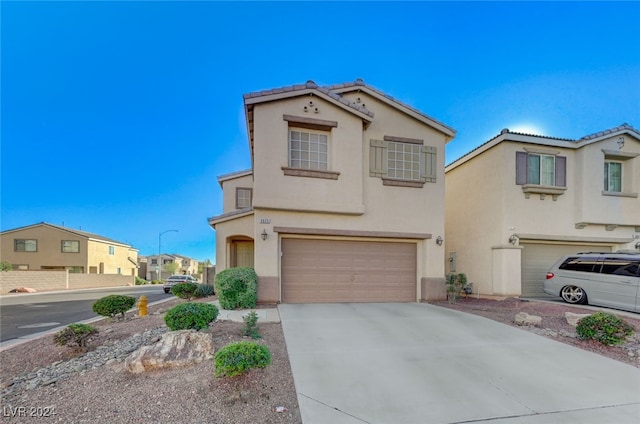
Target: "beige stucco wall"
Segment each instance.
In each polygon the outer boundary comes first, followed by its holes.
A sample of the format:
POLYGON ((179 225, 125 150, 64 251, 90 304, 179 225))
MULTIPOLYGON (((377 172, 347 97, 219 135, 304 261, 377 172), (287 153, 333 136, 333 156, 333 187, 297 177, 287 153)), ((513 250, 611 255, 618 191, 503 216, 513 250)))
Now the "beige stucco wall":
POLYGON ((61 290, 87 288, 115 287, 133 285, 133 276, 118 275, 112 274, 82 274, 70 273, 66 271, 12 271, 8 272, 0 272, 0 294, 8 294, 11 290, 23 287, 33 288, 38 292, 56 290, 61 290))
POLYGON ((0 259, 3 261, 8 261, 15 265, 28 265, 30 270, 40 270, 42 266, 84 267, 84 273, 88 272, 87 265, 87 261, 88 251, 86 238, 45 226, 36 226, 19 230, 13 231, 3 234, 0 238, 0 259), (33 239, 37 240, 37 252, 14 252, 14 239, 33 239), (79 242, 79 253, 62 253, 62 240, 73 240, 79 242))
POLYGON ((99 273, 110 274, 118 274, 118 267, 122 275, 135 275, 137 267, 126 258, 130 258, 137 263, 137 250, 128 247, 120 244, 110 243, 103 241, 93 240, 89 240, 88 245, 88 267, 96 266, 99 273), (109 246, 114 246, 114 255, 109 254, 109 246), (104 264, 103 272, 100 272, 100 264, 104 264))
MULTIPOLYGON (((446 176, 446 253, 456 252, 457 272, 464 272, 480 293, 510 295, 520 293, 520 253, 507 247, 510 235, 517 234, 526 239, 581 243, 592 242, 604 242, 615 250, 634 248, 633 235, 640 221, 640 198, 602 196, 604 156, 602 149, 618 150, 614 139, 585 145, 577 149, 566 146, 545 146, 504 141, 477 156, 450 169, 446 176), (515 184, 516 152, 526 148, 567 157, 567 189, 554 200, 553 196, 531 193, 527 199, 521 185, 515 184), (608 232, 604 224, 619 224, 608 232), (583 228, 575 227, 580 222, 590 223, 583 228)), ((640 158, 626 161, 636 190, 640 182, 636 168, 640 158)), ((640 152, 640 144, 632 140, 624 146, 629 151, 640 152)))
MULTIPOLYGON (((485 161, 470 161, 454 169, 446 174, 446 234, 444 244, 447 258, 454 252, 456 257, 456 272, 466 274, 474 289, 486 294, 492 292, 492 255, 491 246, 505 244, 504 235, 508 230, 504 224, 507 206, 504 200, 503 193, 508 166, 504 166, 505 152, 499 147, 495 147, 484 153, 485 161)), ((447 259, 447 273, 450 271, 450 264, 447 259)), ((510 227, 515 224, 505 224, 510 227)), ((512 183, 515 185, 515 176, 512 183)))
POLYGON ((236 178, 231 178, 227 180, 223 181, 222 185, 223 191, 223 213, 233 212, 236 208, 236 188, 253 188, 253 175, 246 175, 236 178))
POLYGON ((364 209, 363 186, 363 172, 362 123, 361 119, 319 98, 306 96, 282 101, 256 105, 254 109, 254 208, 276 208, 286 210, 311 211, 334 211, 342 213, 361 214, 364 209), (315 178, 304 178, 285 175, 281 167, 288 167, 288 139, 289 123, 283 120, 284 114, 338 122, 338 127, 332 129, 328 143, 329 171, 341 172, 338 180, 315 178), (304 113, 303 108, 312 98, 320 113, 304 113))

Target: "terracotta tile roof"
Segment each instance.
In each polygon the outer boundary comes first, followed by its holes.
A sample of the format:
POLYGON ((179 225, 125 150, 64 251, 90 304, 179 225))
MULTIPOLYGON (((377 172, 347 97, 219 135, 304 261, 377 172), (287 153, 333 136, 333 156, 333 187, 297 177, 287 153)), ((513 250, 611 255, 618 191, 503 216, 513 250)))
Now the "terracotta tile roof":
POLYGON ((308 80, 305 84, 299 84, 255 92, 248 93, 243 95, 243 100, 252 99, 260 97, 312 89, 316 90, 328 96, 334 100, 343 104, 368 116, 373 117, 374 113, 356 103, 349 101, 326 87, 322 87, 318 85, 312 80, 308 80))
POLYGON ((606 130, 584 136, 578 140, 588 140, 597 138, 618 132, 628 130, 637 133, 640 137, 640 131, 639 131, 627 123, 624 123, 620 125, 606 130))
POLYGON ((359 78, 352 82, 346 82, 323 87, 331 91, 338 90, 342 90, 355 87, 365 87, 380 96, 383 97, 400 106, 410 110, 417 114, 442 126, 450 130, 453 135, 457 132, 452 128, 440 121, 405 103, 368 84, 365 83, 363 79, 359 78))

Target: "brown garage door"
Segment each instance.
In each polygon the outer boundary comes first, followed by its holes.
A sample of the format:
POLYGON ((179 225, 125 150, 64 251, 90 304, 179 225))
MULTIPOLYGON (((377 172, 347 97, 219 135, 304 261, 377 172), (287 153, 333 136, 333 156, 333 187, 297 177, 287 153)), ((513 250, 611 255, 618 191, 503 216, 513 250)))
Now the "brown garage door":
POLYGON ((521 261, 522 297, 543 297, 547 296, 543 291, 543 284, 546 274, 551 267, 564 255, 572 254, 580 252, 611 252, 611 246, 577 245, 555 244, 546 244, 524 243, 520 243, 523 247, 521 261))
POLYGON ((291 303, 355 302, 409 302, 416 301, 416 244, 410 243, 326 240, 319 240, 284 238, 282 242, 282 302, 291 303))

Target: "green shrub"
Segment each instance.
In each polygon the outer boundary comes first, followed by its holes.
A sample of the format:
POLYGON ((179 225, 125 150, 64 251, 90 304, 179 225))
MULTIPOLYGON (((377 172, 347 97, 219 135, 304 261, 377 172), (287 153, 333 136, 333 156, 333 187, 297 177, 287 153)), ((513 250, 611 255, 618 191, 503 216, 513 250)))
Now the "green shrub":
POLYGON ((215 305, 204 303, 182 303, 170 309, 165 315, 164 319, 166 324, 172 331, 190 329, 200 330, 208 327, 208 325, 216 319, 218 315, 218 309, 215 305))
POLYGON ((245 336, 249 336, 254 339, 262 338, 261 337, 257 323, 258 319, 258 316, 257 312, 252 310, 252 311, 244 316, 243 320, 245 324, 244 333, 245 336))
POLYGON ((213 296, 214 294, 214 287, 211 285, 203 284, 199 284, 194 294, 195 297, 199 298, 213 296))
POLYGON ((98 329, 89 325, 78 323, 76 324, 71 324, 67 327, 54 335, 54 342, 61 346, 65 345, 76 346, 84 351, 91 335, 98 333, 98 329))
POLYGON ((170 290, 172 294, 180 298, 185 299, 191 299, 194 295, 199 284, 191 283, 180 283, 173 286, 170 290))
POLYGON ((446 285, 447 297, 450 303, 456 303, 460 297, 462 291, 463 292, 467 293, 471 286, 468 282, 466 274, 462 273, 452 273, 447 275, 446 281, 446 285))
POLYGON ((97 300, 93 305, 92 308, 94 312, 100 315, 110 317, 120 314, 124 317, 124 313, 133 307, 136 301, 134 297, 122 295, 110 295, 97 300))
POLYGON ((238 308, 255 308, 257 301, 257 276, 253 268, 243 267, 231 268, 222 271, 216 275, 215 284, 215 289, 222 308, 228 310, 232 310, 238 308))
POLYGON ((140 277, 136 276, 135 277, 135 285, 145 285, 149 283, 144 279, 140 277))
POLYGON ((154 285, 160 284, 164 284, 164 281, 162 280, 155 279, 151 281, 151 284, 154 285))
POLYGON ((4 272, 9 271, 11 271, 13 268, 12 263, 8 261, 3 261, 1 262, 0 263, 0 271, 4 272))
POLYGON ((580 339, 592 339, 606 345, 614 345, 622 343, 626 338, 634 332, 634 328, 623 320, 615 315, 605 312, 597 312, 579 320, 576 329, 576 331, 580 339))
POLYGON ((254 342, 244 341, 228 344, 215 353, 215 377, 232 377, 240 375, 253 368, 264 368, 271 363, 271 355, 267 347, 254 342))

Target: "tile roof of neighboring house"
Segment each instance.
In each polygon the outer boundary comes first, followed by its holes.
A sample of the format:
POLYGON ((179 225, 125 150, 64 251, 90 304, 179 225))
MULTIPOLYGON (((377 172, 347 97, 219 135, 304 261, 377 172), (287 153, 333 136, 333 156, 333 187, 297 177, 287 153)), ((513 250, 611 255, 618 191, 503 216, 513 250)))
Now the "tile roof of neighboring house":
POLYGON ((132 247, 129 243, 120 242, 100 235, 62 226, 55 225, 43 222, 39 223, 8 230, 6 230, 1 233, 6 233, 38 226, 46 226, 78 235, 84 237, 104 241, 111 243, 118 244, 132 247))
POLYGON ((577 144, 580 142, 591 140, 622 131, 635 132, 640 140, 640 131, 639 131, 627 123, 623 123, 623 124, 606 130, 595 133, 576 139, 563 138, 539 135, 511 131, 507 128, 503 129, 500 133, 446 165, 448 167, 464 159, 501 137, 507 134, 529 137, 536 138, 543 140, 552 140, 577 144))
POLYGON ((578 140, 588 140, 593 139, 612 134, 618 132, 626 130, 634 132, 640 137, 640 131, 639 131, 627 123, 624 123, 620 125, 603 131, 584 136, 578 140))

